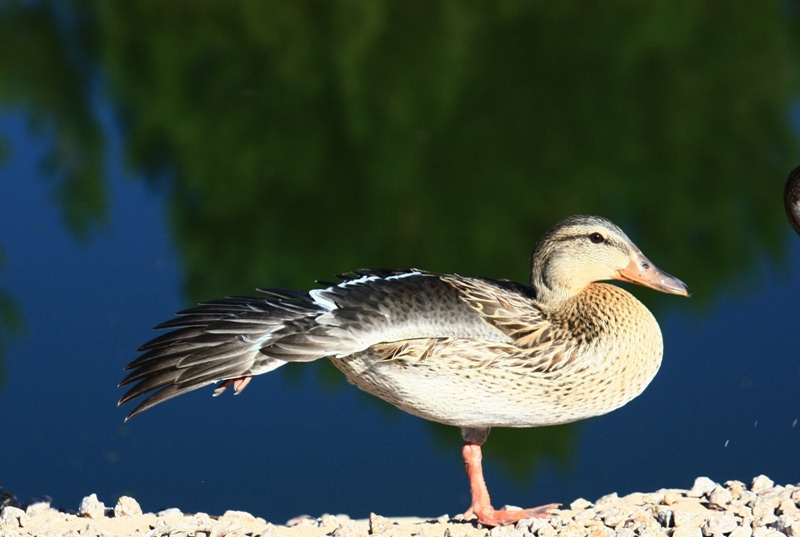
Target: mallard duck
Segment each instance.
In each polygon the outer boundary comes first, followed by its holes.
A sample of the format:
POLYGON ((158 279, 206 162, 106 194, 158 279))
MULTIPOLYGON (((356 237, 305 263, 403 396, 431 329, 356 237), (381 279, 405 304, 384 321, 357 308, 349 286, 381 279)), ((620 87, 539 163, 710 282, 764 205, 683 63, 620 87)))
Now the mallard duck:
POLYGON ((800 166, 796 166, 788 175, 784 191, 784 202, 786 213, 790 223, 796 232, 800 235, 800 166))
POLYGON ((140 347, 141 355, 124 369, 132 370, 119 386, 138 381, 120 400, 120 404, 155 390, 128 415, 128 419, 163 401, 219 381, 215 396, 231 385, 238 394, 255 375, 267 373, 289 362, 304 362, 327 358, 357 387, 421 418, 462 428, 463 454, 472 492, 472 505, 465 514, 488 526, 507 524, 533 516, 546 516, 556 504, 518 511, 493 509, 481 468, 481 447, 492 427, 533 427, 566 423, 606 413, 620 407, 641 393, 659 370, 663 347, 659 325, 645 306, 619 286, 596 282, 614 279, 640 284, 667 293, 689 296, 688 286, 654 266, 621 230, 609 220, 595 216, 574 216, 564 219, 539 240, 530 258, 530 286, 506 280, 433 273, 420 270, 362 270, 339 277, 343 281, 310 291, 262 289, 263 296, 238 296, 211 301, 178 313, 177 318, 155 327, 172 330, 140 347))

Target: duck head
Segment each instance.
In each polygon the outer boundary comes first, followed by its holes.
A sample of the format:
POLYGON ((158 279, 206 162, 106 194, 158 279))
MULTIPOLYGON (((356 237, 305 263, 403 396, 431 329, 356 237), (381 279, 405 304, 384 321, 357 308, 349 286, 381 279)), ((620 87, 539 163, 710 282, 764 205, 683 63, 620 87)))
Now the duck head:
POLYGON ((531 257, 531 282, 537 293, 537 300, 541 302, 567 300, 594 282, 613 279, 635 283, 666 293, 689 296, 689 290, 686 284, 655 266, 627 236, 620 228, 604 217, 580 215, 569 217, 559 222, 539 240, 531 257))

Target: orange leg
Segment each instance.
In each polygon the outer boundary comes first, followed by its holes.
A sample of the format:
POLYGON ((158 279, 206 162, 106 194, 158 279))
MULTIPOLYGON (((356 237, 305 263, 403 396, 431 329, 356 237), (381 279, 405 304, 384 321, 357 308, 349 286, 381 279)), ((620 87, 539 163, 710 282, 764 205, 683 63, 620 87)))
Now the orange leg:
POLYGON ((535 508, 517 511, 495 510, 492 506, 483 475, 481 445, 476 443, 466 441, 463 446, 462 452, 471 489, 472 499, 472 505, 464 515, 466 519, 474 514, 478 517, 478 522, 486 526, 495 526, 512 524, 522 519, 531 518, 543 518, 549 516, 548 511, 557 508, 559 504, 550 504, 535 508))
POLYGON ((253 376, 246 376, 235 379, 229 379, 224 381, 219 387, 214 390, 213 395, 215 397, 219 395, 225 391, 227 387, 233 384, 235 394, 238 394, 246 388, 253 376))

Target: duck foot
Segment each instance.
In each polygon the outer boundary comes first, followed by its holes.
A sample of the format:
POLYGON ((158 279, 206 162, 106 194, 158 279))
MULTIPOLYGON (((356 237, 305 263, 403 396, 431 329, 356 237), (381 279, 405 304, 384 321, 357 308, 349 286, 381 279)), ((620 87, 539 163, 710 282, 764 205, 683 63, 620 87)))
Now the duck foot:
POLYGON ((549 512, 557 508, 560 504, 550 504, 534 508, 521 510, 497 510, 492 507, 482 471, 482 456, 480 444, 468 441, 463 444, 462 453, 472 492, 472 505, 464 514, 464 518, 469 518, 473 515, 477 516, 478 522, 485 526, 499 526, 512 524, 522 519, 531 518, 545 518, 550 516, 549 512))
POLYGON ((219 387, 214 390, 213 395, 214 397, 218 396, 224 392, 229 385, 233 384, 234 392, 237 395, 246 388, 253 376, 245 376, 238 378, 225 380, 219 387))
POLYGON ((501 526, 513 524, 523 519, 534 518, 547 518, 551 516, 549 512, 554 509, 558 508, 560 504, 549 504, 539 507, 521 510, 496 510, 489 505, 488 507, 483 507, 481 512, 476 512, 472 506, 464 514, 464 518, 469 518, 473 515, 477 516, 477 521, 484 526, 501 526))

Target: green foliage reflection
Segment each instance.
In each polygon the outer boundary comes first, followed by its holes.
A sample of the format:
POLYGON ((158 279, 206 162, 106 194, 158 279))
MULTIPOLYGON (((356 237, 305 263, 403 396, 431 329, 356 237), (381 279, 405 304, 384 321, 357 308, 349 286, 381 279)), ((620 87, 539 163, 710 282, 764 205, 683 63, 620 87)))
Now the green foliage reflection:
MULTIPOLYGON (((526 280, 526 259, 537 237, 559 219, 573 213, 600 213, 624 227, 652 260, 691 285, 695 304, 707 303, 720 289, 742 281, 765 257, 780 258, 787 230, 780 203, 782 181, 798 153, 787 123, 789 103, 798 96, 796 3, 729 4, 723 11, 713 1, 528 4, 514 1, 484 3, 375 1, 313 2, 251 0, 234 3, 155 3, 73 2, 72 25, 55 25, 55 9, 45 2, 5 9, 0 35, 21 47, 22 35, 41 53, 17 62, 11 53, 0 54, 0 78, 17 80, 14 90, 1 93, 5 103, 23 103, 59 132, 57 149, 64 213, 77 231, 98 220, 105 208, 100 146, 88 102, 82 57, 99 67, 126 125, 126 146, 132 166, 163 180, 169 192, 171 221, 184 262, 191 301, 250 291, 257 286, 308 287, 313 279, 364 266, 408 267, 526 280)), ((554 432, 494 432, 492 443, 516 472, 534 460, 522 438, 549 434, 535 444, 570 446, 570 428, 554 432)), ((664 298, 635 291, 649 304, 664 298)))

